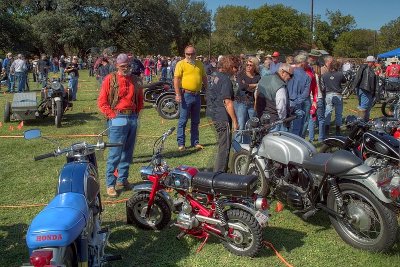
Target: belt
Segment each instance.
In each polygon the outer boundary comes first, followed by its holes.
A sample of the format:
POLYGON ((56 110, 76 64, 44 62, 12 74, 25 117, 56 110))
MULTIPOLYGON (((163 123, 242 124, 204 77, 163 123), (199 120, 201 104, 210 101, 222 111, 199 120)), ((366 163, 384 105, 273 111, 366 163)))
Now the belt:
POLYGON ((136 112, 132 110, 119 110, 118 112, 119 114, 130 115, 136 112))
POLYGON ((182 89, 183 94, 184 93, 188 93, 190 94, 197 95, 201 93, 198 91, 192 91, 184 89, 182 89))

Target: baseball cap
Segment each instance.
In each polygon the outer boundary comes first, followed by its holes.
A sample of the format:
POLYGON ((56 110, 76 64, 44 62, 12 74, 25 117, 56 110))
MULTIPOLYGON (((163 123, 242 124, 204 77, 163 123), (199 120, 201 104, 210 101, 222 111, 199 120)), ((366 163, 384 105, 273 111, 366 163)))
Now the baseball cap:
POLYGON ((116 61, 117 64, 125 64, 129 62, 129 59, 127 54, 122 53, 118 55, 116 61))
POLYGON ((311 49, 311 52, 310 50, 309 56, 320 57, 322 55, 321 52, 315 49, 311 49))
POLYGON ((280 53, 276 51, 274 53, 273 51, 272 57, 279 57, 280 55, 280 53))
POLYGON ((369 56, 366 58, 366 62, 375 62, 375 58, 373 56, 369 56))

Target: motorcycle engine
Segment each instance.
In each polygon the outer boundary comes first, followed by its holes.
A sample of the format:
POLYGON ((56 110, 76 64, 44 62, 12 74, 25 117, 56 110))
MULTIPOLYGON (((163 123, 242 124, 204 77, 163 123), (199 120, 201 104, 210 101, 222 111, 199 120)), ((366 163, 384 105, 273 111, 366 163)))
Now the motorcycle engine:
POLYGON ((308 192, 312 186, 313 180, 310 174, 304 170, 295 166, 280 166, 281 169, 275 170, 275 176, 274 180, 276 185, 274 193, 277 198, 281 201, 287 203, 291 207, 297 210, 302 210, 306 208, 310 202, 307 196, 308 192))
POLYGON ((373 156, 369 156, 364 162, 367 166, 374 167, 382 167, 387 166, 387 161, 386 159, 378 158, 373 156))
POLYGON ((182 205, 182 208, 180 213, 178 214, 176 223, 178 227, 182 228, 187 230, 192 229, 198 226, 199 225, 199 221, 193 215, 192 211, 192 207, 188 201, 184 201, 182 205))

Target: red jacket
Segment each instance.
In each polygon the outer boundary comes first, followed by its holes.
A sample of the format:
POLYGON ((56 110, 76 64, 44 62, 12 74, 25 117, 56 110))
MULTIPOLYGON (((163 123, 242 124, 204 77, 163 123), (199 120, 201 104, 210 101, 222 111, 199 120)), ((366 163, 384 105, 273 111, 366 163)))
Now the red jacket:
POLYGON ((307 67, 305 71, 306 71, 307 75, 311 78, 310 90, 310 94, 312 94, 313 98, 313 102, 317 102, 318 90, 316 79, 313 69, 309 66, 310 67, 307 67))
POLYGON ((137 108, 134 102, 135 97, 134 96, 135 90, 132 76, 124 76, 117 73, 117 80, 119 87, 119 100, 117 104, 114 109, 112 109, 108 100, 109 95, 111 87, 111 82, 112 74, 107 75, 104 79, 102 85, 100 93, 98 99, 98 106, 101 112, 108 118, 115 118, 118 112, 124 110, 132 110, 138 114, 143 107, 143 90, 141 87, 138 91, 139 93, 138 100, 138 104, 137 108))

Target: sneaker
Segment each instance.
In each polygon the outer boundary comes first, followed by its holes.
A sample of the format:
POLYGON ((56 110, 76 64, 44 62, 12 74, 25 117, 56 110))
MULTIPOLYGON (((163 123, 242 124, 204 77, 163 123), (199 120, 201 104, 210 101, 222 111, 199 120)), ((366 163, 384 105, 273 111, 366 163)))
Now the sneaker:
POLYGON ((185 149, 185 146, 179 146, 178 149, 180 151, 185 151, 186 147, 185 149))
POLYGON ((110 197, 117 197, 117 193, 114 187, 108 187, 107 190, 107 195, 110 197))
POLYGON ((204 146, 200 144, 198 144, 194 145, 195 148, 201 150, 199 149, 204 149, 204 146))
POLYGON ((116 186, 122 188, 126 191, 132 190, 131 189, 131 184, 127 181, 129 180, 125 180, 121 183, 122 182, 118 182, 117 181, 116 186))

